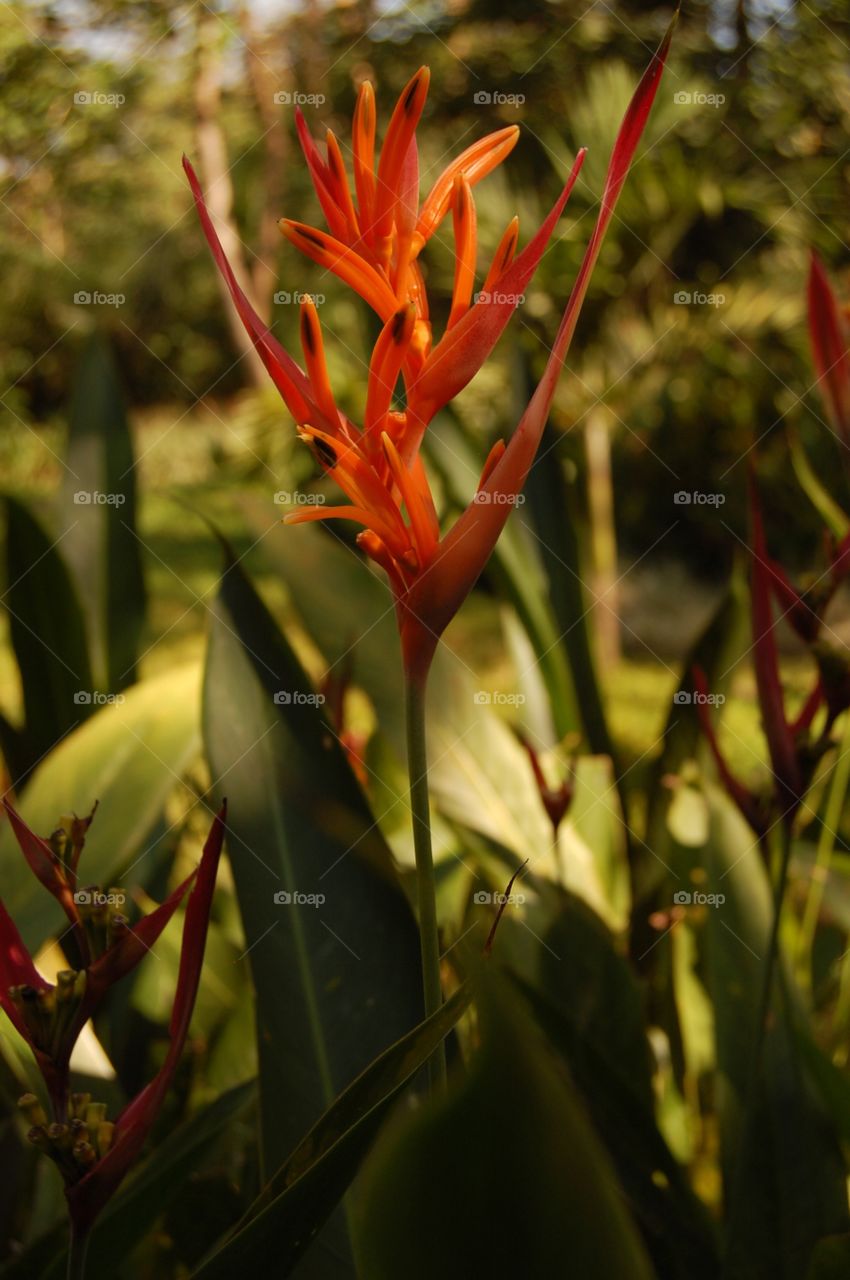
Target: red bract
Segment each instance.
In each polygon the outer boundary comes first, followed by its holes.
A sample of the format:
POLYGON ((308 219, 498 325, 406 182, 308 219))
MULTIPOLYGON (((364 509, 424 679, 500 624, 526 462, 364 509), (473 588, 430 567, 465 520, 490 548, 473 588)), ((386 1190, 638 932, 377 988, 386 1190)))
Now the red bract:
POLYGON ((833 552, 823 587, 818 584, 808 592, 800 592, 768 553, 755 479, 750 475, 752 649, 761 717, 770 756, 774 785, 774 804, 767 803, 734 777, 720 750, 711 720, 709 689, 704 672, 698 666, 692 673, 697 696, 697 711, 724 786, 754 830, 763 837, 776 817, 790 826, 808 788, 815 763, 829 745, 829 735, 836 717, 850 705, 850 689, 846 662, 837 660, 832 650, 820 640, 824 610, 846 572, 847 551, 844 540, 833 552), (818 666, 818 676, 797 718, 789 720, 785 708, 785 696, 781 681, 776 629, 783 616, 805 642, 818 666), (825 704, 826 720, 814 741, 809 735, 815 716, 825 704), (774 617, 773 600, 781 607, 780 619, 774 617))
POLYGON ((656 94, 672 34, 672 26, 637 87, 616 139, 595 228, 571 294, 544 375, 508 447, 499 441, 487 460, 473 501, 449 533, 443 537, 419 448, 433 415, 468 384, 492 352, 540 261, 580 171, 585 152, 579 152, 562 193, 529 243, 517 254, 518 222, 510 221, 479 293, 474 294, 477 235, 473 186, 506 157, 516 142, 518 129, 503 129, 473 144, 448 166, 420 207, 416 131, 428 90, 428 71, 423 67, 411 80, 396 103, 375 168, 375 105, 371 84, 361 86, 353 123, 353 192, 334 135, 329 132, 323 157, 299 111, 297 130, 328 231, 284 219, 280 230, 300 251, 353 288, 375 310, 383 325, 371 357, 364 422, 360 430, 339 411, 328 379, 319 316, 309 299, 302 304, 301 337, 306 373, 284 351, 250 307, 227 262, 190 163, 183 160, 203 229, 239 314, 306 442, 349 499, 351 504, 301 510, 286 517, 289 524, 312 519, 347 518, 362 524, 359 546, 387 572, 394 594, 407 676, 423 681, 440 637, 484 568, 533 462, 596 259, 656 94), (418 255, 451 211, 457 264, 447 328, 436 343, 418 255), (405 383, 405 410, 392 408, 398 377, 405 383))
POLYGON ((226 804, 223 804, 212 825, 197 872, 191 877, 195 882, 188 899, 185 913, 177 984, 169 1027, 170 1042, 164 1063, 155 1077, 120 1114, 114 1124, 108 1149, 92 1164, 83 1176, 66 1187, 66 1195, 72 1220, 78 1231, 86 1231, 139 1155, 165 1099, 184 1047, 199 985, 217 871, 225 832, 226 804))
POLYGON ((840 311, 823 266, 818 256, 812 253, 808 290, 808 304, 810 335, 815 368, 831 425, 846 446, 850 446, 850 355, 846 320, 840 311))
POLYGON ((78 889, 77 870, 85 832, 92 818, 69 820, 70 832, 61 827, 47 842, 33 833, 5 798, 3 803, 20 846, 35 874, 64 907, 80 956, 80 968, 59 972, 55 986, 42 979, 11 917, 0 901, 0 1005, 32 1050, 46 1084, 53 1112, 51 1124, 34 1096, 26 1094, 20 1105, 31 1117, 30 1141, 53 1157, 64 1177, 72 1220, 79 1231, 86 1230, 138 1154, 164 1098, 181 1053, 197 991, 217 868, 222 847, 226 811, 224 805, 214 821, 198 868, 159 906, 133 926, 113 907, 123 904, 123 891, 113 889, 105 893, 94 886, 78 889), (188 890, 179 973, 170 1028, 171 1041, 166 1061, 153 1082, 125 1110, 114 1124, 106 1120, 105 1107, 82 1095, 69 1095, 69 1062, 76 1040, 111 985, 128 974, 152 948, 188 890))

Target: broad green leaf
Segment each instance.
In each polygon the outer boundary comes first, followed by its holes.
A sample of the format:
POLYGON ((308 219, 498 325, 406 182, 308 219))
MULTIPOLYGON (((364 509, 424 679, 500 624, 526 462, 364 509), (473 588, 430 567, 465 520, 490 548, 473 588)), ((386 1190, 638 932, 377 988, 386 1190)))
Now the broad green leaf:
MULTIPOLYGON (((615 950, 609 931, 582 902, 562 894, 563 909, 550 926, 542 932, 534 971, 518 980, 537 1021, 567 1065, 618 1174, 659 1274, 686 1280, 713 1280, 717 1273, 717 1249, 708 1215, 689 1187, 687 1177, 672 1156, 656 1125, 651 1058, 644 1022, 642 995, 628 962, 615 950)), ((509 916, 503 922, 497 944, 500 958, 510 961, 512 938, 519 928, 509 916)))
POLYGON ((69 531, 62 549, 74 573, 87 615, 95 665, 105 690, 116 693, 135 680, 139 642, 145 618, 145 592, 141 558, 141 544, 136 534, 136 486, 135 459, 116 366, 108 340, 101 334, 93 333, 82 352, 76 374, 70 407, 65 476, 61 501, 63 524, 69 531))
MULTIPOLYGON (((378 1053, 417 1022, 421 1008, 418 937, 410 909, 393 875, 392 859, 339 744, 316 701, 305 673, 240 567, 229 560, 212 617, 205 686, 204 733, 217 790, 228 797, 229 850, 257 998, 262 1159, 266 1173, 279 1166, 308 1127, 338 1094, 378 1053)), ((350 1251, 343 1222, 336 1218, 316 1266, 323 1261, 329 1276, 351 1274, 350 1251)))
POLYGON ((9 614, 11 640, 20 673, 23 697, 24 725, 14 758, 8 761, 15 782, 19 782, 62 738, 91 714, 92 680, 84 621, 79 600, 61 553, 66 536, 50 537, 23 504, 7 496, 6 564, 5 604, 9 614))
MULTIPOLYGON (((210 1158, 218 1144, 229 1139, 234 1126, 248 1116, 256 1096, 256 1086, 251 1082, 231 1089, 168 1135, 107 1206, 92 1232, 86 1266, 86 1280, 111 1280, 121 1272, 120 1260, 128 1256, 135 1245, 150 1232, 159 1215, 167 1208, 177 1188, 210 1158)), ((67 1257, 63 1244, 67 1229, 63 1222, 37 1241, 16 1260, 0 1271, 3 1280, 23 1280, 37 1274, 41 1280, 60 1280, 64 1277, 67 1257)))
MULTIPOLYGON (((133 687, 112 704, 104 707, 65 739, 36 769, 19 805, 23 818, 36 833, 46 835, 54 829, 59 818, 70 813, 86 814, 97 799, 100 805, 88 835, 81 865, 84 883, 111 884, 131 864, 148 856, 158 847, 154 832, 168 796, 199 752, 200 669, 194 665, 178 668, 133 687)), ((0 830, 0 858, 4 901, 30 947, 38 946, 64 919, 56 903, 30 872, 6 822, 0 830)))
POLYGON ((246 1216, 246 1224, 195 1273, 198 1280, 230 1277, 234 1268, 286 1277, 346 1190, 395 1099, 457 1022, 469 1002, 469 992, 462 989, 434 1014, 379 1056, 335 1101, 272 1178, 246 1216), (271 1269, 268 1259, 273 1256, 276 1261, 271 1269))
POLYGON ((561 458, 560 437, 548 426, 543 436, 537 458, 529 473, 525 488, 527 502, 518 510, 517 517, 533 536, 545 574, 546 588, 555 622, 555 633, 566 655, 587 740, 593 754, 615 756, 592 652, 587 602, 583 584, 583 570, 574 484, 568 481, 561 458))
POLYGON ((363 1174, 362 1272, 372 1280, 434 1280, 466 1280, 470 1276, 560 1276, 568 1273, 584 1280, 649 1280, 653 1272, 625 1207, 614 1170, 586 1119, 583 1102, 517 998, 490 973, 477 975, 477 996, 481 1041, 464 1078, 455 1081, 445 1096, 387 1129, 370 1156, 363 1174))
MULTIPOLYGON (((750 1079, 758 1001, 771 917, 770 891, 760 850, 751 832, 726 796, 712 788, 708 790, 712 830, 705 852, 706 891, 723 895, 723 901, 693 918, 705 959, 705 981, 715 1014, 717 1072, 724 1085, 717 1096, 724 1181, 729 1209, 728 1275, 768 1280, 795 1280, 804 1273, 814 1244, 820 1237, 848 1230, 846 1175, 836 1133, 809 1084, 784 1001, 777 989, 765 1037, 761 1080, 750 1112, 750 1079)), ((795 1000, 789 975, 784 975, 791 1002, 795 1000)))
MULTIPOLYGON (((439 648, 429 680, 427 707, 431 794, 435 806, 442 814, 506 846, 521 857, 530 857, 551 846, 551 830, 536 789, 525 752, 466 664, 444 645, 439 648)), ((290 589, 295 607, 311 637, 332 669, 349 650, 353 652, 353 677, 373 702, 380 727, 402 761, 405 757, 401 663, 393 609, 388 588, 357 555, 317 528, 304 527, 269 530, 262 545, 290 589)), ((252 519, 261 528, 265 517, 253 510, 252 519)))

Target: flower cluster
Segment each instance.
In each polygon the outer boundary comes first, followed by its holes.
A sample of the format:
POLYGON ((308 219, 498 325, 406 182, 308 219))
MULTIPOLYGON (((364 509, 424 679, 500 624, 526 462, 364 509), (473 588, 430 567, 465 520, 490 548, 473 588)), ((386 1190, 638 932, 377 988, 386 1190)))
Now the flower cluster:
POLYGON ((539 386, 508 445, 498 441, 486 461, 473 502, 443 537, 419 448, 433 416, 468 384, 490 355, 522 297, 547 246, 581 170, 585 152, 579 151, 563 190, 529 243, 518 252, 519 222, 513 217, 501 238, 479 291, 475 291, 477 240, 474 186, 507 157, 517 141, 518 128, 504 128, 474 143, 449 164, 420 205, 417 130, 430 84, 426 67, 414 75, 397 101, 376 160, 376 113, 373 89, 367 81, 359 90, 352 131, 352 185, 338 139, 329 131, 323 156, 298 109, 296 127, 327 230, 284 219, 280 230, 297 249, 356 291, 376 313, 382 326, 370 360, 363 423, 356 426, 337 406, 328 377, 321 327, 313 301, 305 295, 300 303, 303 370, 281 346, 253 310, 228 263, 190 163, 183 159, 203 229, 242 322, 318 463, 336 481, 350 503, 292 512, 287 522, 347 517, 363 526, 357 542, 386 571, 394 593, 407 675, 424 679, 440 636, 483 570, 533 461, 592 271, 661 78, 672 30, 648 67, 627 110, 611 158, 598 218, 539 386), (451 214, 455 261, 453 292, 446 325, 440 337, 435 336, 419 255, 451 214), (404 384, 404 409, 393 405, 398 379, 404 384))
POLYGON ((37 878, 59 903, 69 923, 61 942, 73 966, 59 972, 53 984, 40 975, 11 916, 0 900, 0 1006, 31 1049, 46 1086, 50 1116, 35 1094, 25 1094, 18 1103, 30 1122, 29 1141, 51 1156, 62 1174, 71 1217, 77 1230, 86 1231, 138 1156, 165 1097, 184 1046, 199 983, 217 869, 224 836, 225 808, 214 819, 199 866, 161 905, 132 925, 122 909, 127 897, 120 888, 80 887, 78 869, 93 811, 87 818, 67 818, 47 840, 34 834, 6 798, 3 805, 24 858, 37 878), (86 1094, 70 1093, 70 1058, 83 1027, 97 1011, 111 986, 130 973, 151 949, 187 894, 179 973, 169 1031, 171 1044, 156 1078, 110 1123, 104 1106, 86 1094))

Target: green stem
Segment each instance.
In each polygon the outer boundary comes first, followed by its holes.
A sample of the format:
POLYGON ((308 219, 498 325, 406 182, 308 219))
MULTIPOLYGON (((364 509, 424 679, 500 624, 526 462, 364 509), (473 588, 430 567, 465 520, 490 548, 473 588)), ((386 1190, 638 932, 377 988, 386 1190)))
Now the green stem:
POLYGON ((747 1199, 745 1183, 747 1167, 755 1137, 755 1117, 759 1101, 766 1028, 773 994, 774 978, 778 959, 780 926, 789 870, 792 846, 790 826, 783 823, 780 828, 781 838, 778 870, 774 886, 772 920, 762 975, 748 1076, 744 1094, 745 1105, 742 1118, 743 1130, 732 1181, 731 1209, 727 1235, 726 1258, 722 1274, 724 1278, 731 1275, 734 1264, 734 1252, 742 1222, 741 1210, 747 1199))
MULTIPOLYGON (((425 1016, 430 1017, 443 1004, 440 971, 440 949, 437 919, 435 878, 432 852, 425 724, 425 679, 407 675, 405 688, 408 768, 417 880, 417 893, 424 996, 425 1016)), ((442 1042, 430 1058, 428 1064, 429 1085, 433 1094, 444 1087, 446 1076, 445 1048, 442 1042)))
POLYGON ((89 1236, 88 1230, 79 1230, 72 1223, 70 1229, 67 1271, 67 1280, 84 1280, 89 1236))
POLYGON ((834 850, 836 831, 839 823, 850 778, 850 714, 845 719, 844 730, 838 756, 833 766, 826 806, 819 835, 816 861, 811 880, 797 945, 797 965, 798 977, 811 989, 812 952, 815 934, 824 896, 826 881, 834 850))

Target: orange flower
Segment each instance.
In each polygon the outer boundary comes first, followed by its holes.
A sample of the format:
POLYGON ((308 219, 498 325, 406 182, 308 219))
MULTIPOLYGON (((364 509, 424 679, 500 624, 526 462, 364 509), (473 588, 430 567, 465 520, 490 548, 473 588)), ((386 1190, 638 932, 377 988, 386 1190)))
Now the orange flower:
POLYGON ((346 504, 299 511, 284 517, 289 524, 312 519, 347 518, 362 524, 358 545, 387 572, 395 597, 407 675, 424 679, 440 637, 484 567, 531 467, 594 265, 660 81, 672 32, 672 26, 644 75, 627 110, 613 150, 596 226, 571 294, 544 375, 508 447, 501 441, 490 452, 471 506, 443 537, 419 448, 432 417, 467 385, 495 347, 540 261, 580 171, 585 151, 579 151, 564 189, 531 241, 517 254, 518 220, 511 219, 479 293, 475 295, 477 240, 474 186, 507 157, 518 139, 517 127, 504 128, 472 144, 446 168, 420 206, 416 131, 426 100, 430 73, 423 67, 404 88, 390 119, 376 167, 376 111, 371 84, 361 86, 354 115, 352 141, 353 192, 336 137, 329 131, 323 158, 298 110, 296 127, 328 231, 283 219, 279 227, 294 246, 356 291, 380 317, 383 325, 370 360, 364 421, 359 428, 338 409, 328 377, 320 321, 311 300, 302 302, 301 330, 304 370, 287 354, 251 308, 227 262, 190 163, 183 159, 205 234, 246 329, 296 421, 299 434, 350 501, 346 504), (418 256, 451 212, 455 252, 454 294, 445 331, 435 340, 418 256), (399 376, 405 387, 405 410, 392 407, 399 376))

